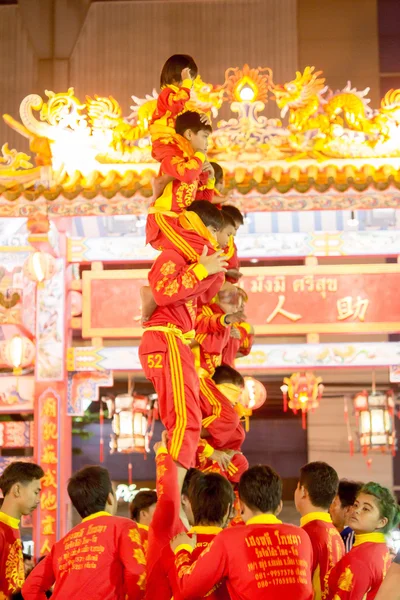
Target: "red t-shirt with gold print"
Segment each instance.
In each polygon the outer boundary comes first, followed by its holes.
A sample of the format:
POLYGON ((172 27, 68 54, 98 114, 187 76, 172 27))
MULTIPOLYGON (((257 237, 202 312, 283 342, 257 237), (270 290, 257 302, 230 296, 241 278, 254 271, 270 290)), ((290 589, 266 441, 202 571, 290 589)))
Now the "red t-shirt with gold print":
POLYGON ((375 533, 356 535, 352 550, 343 557, 331 572, 329 579, 329 589, 328 600, 373 600, 376 596, 392 560, 388 547, 386 546, 384 533, 375 533))
POLYGON ((344 544, 339 532, 334 526, 329 514, 321 512, 313 512, 303 517, 300 522, 301 527, 306 531, 310 538, 313 550, 313 564, 312 568, 313 578, 313 586, 315 594, 314 600, 326 600, 328 593, 328 581, 330 573, 335 566, 345 554, 345 549, 344 544))
POLYGON ((54 585, 53 600, 61 600, 79 598, 89 598, 93 600, 140 600, 144 597, 146 561, 139 528, 129 519, 114 516, 102 511, 84 519, 63 538, 54 545, 49 555, 35 567, 27 579, 22 591, 24 600, 34 600, 45 599, 45 592, 54 585))
POLYGON ((7 598, 21 589, 24 582, 24 570, 22 550, 22 543, 20 538, 19 525, 19 520, 11 517, 0 511, 0 599, 7 598))
POLYGON ((311 576, 312 554, 311 543, 307 534, 300 528, 292 525, 284 524, 271 514, 263 514, 248 520, 245 526, 226 529, 218 534, 195 562, 186 559, 192 555, 192 547, 184 545, 177 548, 175 561, 177 582, 180 591, 184 598, 188 600, 202 597, 221 580, 225 580, 228 591, 232 600, 266 600, 279 598, 279 600, 312 600, 313 594, 311 576), (187 566, 181 566, 186 562, 187 566))

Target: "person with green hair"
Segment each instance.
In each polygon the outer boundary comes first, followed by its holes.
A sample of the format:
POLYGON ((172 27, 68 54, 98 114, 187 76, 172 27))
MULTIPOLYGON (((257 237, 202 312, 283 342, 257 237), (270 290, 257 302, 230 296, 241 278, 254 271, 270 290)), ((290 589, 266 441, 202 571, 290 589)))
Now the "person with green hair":
POLYGON ((400 523, 400 508, 390 490, 373 481, 363 485, 357 496, 349 521, 349 525, 355 532, 355 542, 351 551, 342 558, 332 570, 329 577, 329 593, 326 600, 374 600, 391 563, 391 556, 384 536, 400 523))

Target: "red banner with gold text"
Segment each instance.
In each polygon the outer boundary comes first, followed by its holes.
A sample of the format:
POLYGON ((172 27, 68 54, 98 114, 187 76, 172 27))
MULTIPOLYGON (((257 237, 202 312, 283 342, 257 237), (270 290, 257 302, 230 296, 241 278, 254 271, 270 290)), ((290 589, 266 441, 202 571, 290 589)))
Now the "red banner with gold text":
MULTIPOLYGON (((247 319, 253 324, 257 335, 324 333, 400 332, 400 302, 396 300, 400 287, 400 264, 373 264, 369 265, 344 265, 242 268, 243 276, 239 283, 247 293, 249 298, 246 308, 247 319)), ((140 288, 147 283, 147 270, 142 270, 84 271, 83 276, 83 337, 122 338, 140 337, 143 331, 140 325, 140 288)))
POLYGON ((59 462, 60 450, 59 446, 60 438, 61 397, 52 387, 47 387, 40 395, 37 400, 37 412, 34 417, 37 421, 37 435, 36 458, 44 471, 44 476, 42 480, 42 488, 40 502, 36 515, 36 541, 39 552, 35 549, 35 555, 40 556, 47 555, 58 538, 58 533, 60 517, 59 512, 60 507, 59 490, 60 466, 59 462))

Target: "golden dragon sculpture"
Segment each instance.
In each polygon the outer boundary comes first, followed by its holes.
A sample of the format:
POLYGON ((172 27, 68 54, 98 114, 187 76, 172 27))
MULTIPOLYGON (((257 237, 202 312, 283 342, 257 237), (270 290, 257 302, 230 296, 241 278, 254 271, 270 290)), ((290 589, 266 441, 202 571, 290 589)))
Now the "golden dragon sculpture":
POLYGON ((333 92, 327 88, 321 71, 315 71, 315 67, 306 67, 303 72, 297 72, 295 79, 284 84, 274 84, 271 80, 270 87, 283 119, 288 113, 289 121, 288 127, 291 134, 288 140, 294 150, 303 151, 308 157, 312 149, 315 158, 325 158, 325 156, 340 156, 340 148, 343 144, 343 156, 349 156, 348 142, 353 141, 364 144, 375 156, 377 147, 383 147, 390 139, 393 128, 397 128, 400 122, 400 90, 390 90, 382 100, 380 110, 374 111, 368 106, 369 102, 366 96, 370 89, 359 91, 352 89, 350 83, 341 91, 333 92))

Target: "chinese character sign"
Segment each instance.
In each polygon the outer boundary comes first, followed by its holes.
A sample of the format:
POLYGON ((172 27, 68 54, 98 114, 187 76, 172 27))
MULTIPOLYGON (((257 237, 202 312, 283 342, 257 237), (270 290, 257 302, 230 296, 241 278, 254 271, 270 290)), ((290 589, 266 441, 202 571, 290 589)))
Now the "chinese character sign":
POLYGON ((59 521, 59 439, 60 397, 53 389, 49 388, 40 395, 38 403, 39 423, 39 431, 37 449, 38 454, 37 459, 44 471, 40 503, 37 513, 37 526, 38 554, 42 556, 49 553, 57 538, 57 529, 59 521))
POLYGON ((400 285, 400 265, 343 265, 332 267, 277 267, 258 269, 243 269, 244 275, 240 283, 248 295, 249 299, 246 305, 246 314, 259 334, 328 332, 395 331, 400 328, 400 303, 393 302, 400 285))

